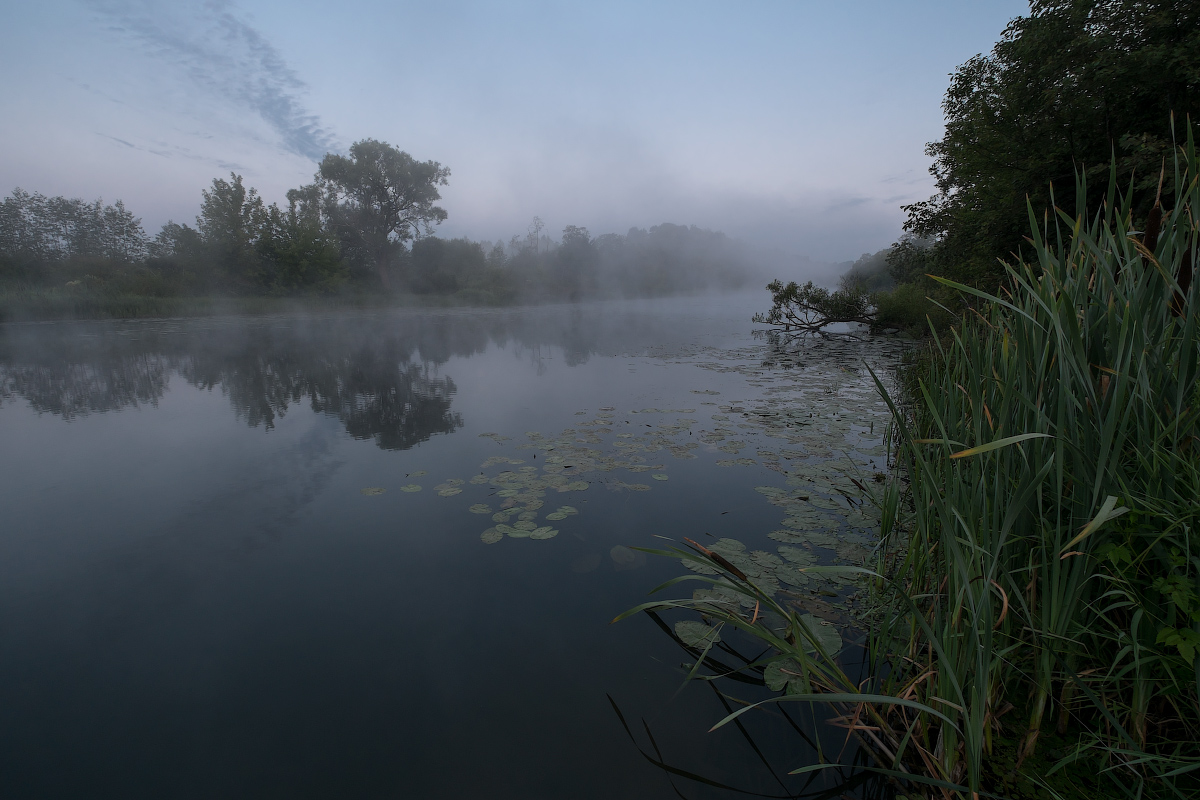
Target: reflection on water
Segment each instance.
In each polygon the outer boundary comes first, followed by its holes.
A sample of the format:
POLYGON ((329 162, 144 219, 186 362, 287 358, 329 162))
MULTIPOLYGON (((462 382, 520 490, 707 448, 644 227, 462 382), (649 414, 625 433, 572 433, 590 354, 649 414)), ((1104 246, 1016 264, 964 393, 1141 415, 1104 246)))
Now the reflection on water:
MULTIPOLYGON (((812 559, 856 558, 863 527, 851 509, 831 505, 843 481, 826 466, 835 442, 859 468, 872 461, 867 383, 850 369, 860 354, 819 344, 786 371, 762 366, 770 351, 751 338, 746 321, 760 301, 717 299, 504 311, 432 311, 260 318, 0 326, 0 509, 0 709, 0 770, 7 797, 161 796, 673 797, 682 772, 770 796, 864 795, 830 775, 788 778, 786 772, 842 747, 844 736, 814 717, 762 716, 704 734, 735 703, 767 691, 751 682, 735 697, 696 684, 680 690, 691 654, 647 617, 607 624, 681 569, 679 563, 633 549, 659 545, 658 535, 746 542, 746 556, 781 579, 780 589, 811 605, 853 588, 799 580, 775 554, 811 547, 812 559)), ((729 797, 712 785, 687 779, 677 787, 689 798, 729 797)))
POLYGON ((235 414, 252 427, 270 427, 298 403, 307 403, 313 411, 336 417, 354 439, 373 439, 380 448, 399 451, 463 426, 461 416, 450 409, 457 389, 451 377, 441 375, 438 368, 451 358, 481 353, 490 346, 518 345, 536 362, 543 347, 559 348, 568 367, 583 364, 595 353, 617 353, 634 342, 653 343, 670 323, 643 314, 629 315, 623 320, 599 309, 552 308, 529 312, 399 312, 387 315, 346 314, 320 317, 39 325, 9 325, 0 338, 0 402, 20 398, 37 411, 73 419, 89 414, 159 403, 173 374, 195 387, 219 390, 229 398, 235 414))

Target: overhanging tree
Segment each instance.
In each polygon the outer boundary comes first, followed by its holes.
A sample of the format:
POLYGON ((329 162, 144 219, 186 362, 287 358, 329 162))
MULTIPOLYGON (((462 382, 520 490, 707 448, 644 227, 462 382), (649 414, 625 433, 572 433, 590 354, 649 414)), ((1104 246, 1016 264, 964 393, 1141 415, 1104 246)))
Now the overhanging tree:
MULTIPOLYGON (((1028 225, 1027 198, 1039 214, 1050 209, 1052 185, 1057 207, 1075 209, 1076 174, 1091 176, 1087 207, 1099 208, 1113 158, 1122 184, 1134 181, 1138 188, 1157 185, 1164 161, 1170 165, 1173 142, 1171 118, 1200 117, 1200 4, 1187 0, 1032 0, 1029 16, 1014 19, 990 54, 975 57, 956 69, 943 103, 947 126, 943 139, 928 146, 939 193, 927 201, 907 206, 906 231, 937 240, 929 267, 942 274, 975 284, 997 283, 1004 274, 998 259, 1007 259, 1022 246, 1028 225)), ((1134 216, 1144 221, 1156 194, 1151 190, 1134 216)), ((1171 195, 1169 169, 1162 196, 1171 195)))

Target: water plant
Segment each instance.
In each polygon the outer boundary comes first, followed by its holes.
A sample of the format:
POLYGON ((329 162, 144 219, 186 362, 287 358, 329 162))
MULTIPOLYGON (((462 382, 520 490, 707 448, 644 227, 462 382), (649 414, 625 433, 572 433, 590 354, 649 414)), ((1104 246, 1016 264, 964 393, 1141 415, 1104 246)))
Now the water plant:
MULTIPOLYGON (((877 596, 887 607, 869 631, 871 666, 864 682, 843 670, 796 604, 776 600, 726 557, 699 544, 658 552, 703 563, 713 575, 676 579, 709 581, 716 588, 683 600, 657 600, 632 611, 690 610, 716 628, 740 631, 771 646, 753 668, 783 692, 774 702, 822 702, 879 757, 875 769, 904 781, 909 789, 944 797, 1105 795, 1193 798, 1200 790, 1200 562, 1193 536, 1200 518, 1200 336, 1194 273, 1200 253, 1200 161, 1191 127, 1173 165, 1173 198, 1160 197, 1145 224, 1133 219, 1133 187, 1121 193, 1113 172, 1103 208, 1031 216, 1031 259, 1007 267, 1008 284, 995 295, 942 279, 941 283, 972 298, 974 310, 909 369, 905 393, 894 398, 878 383, 892 410, 897 469, 874 497, 882 516, 882 538, 870 573, 877 596), (752 607, 728 601, 731 594, 753 600, 752 607)), ((701 667, 710 642, 695 664, 694 676, 714 677, 701 667)), ((749 705, 727 716, 722 725, 751 710, 749 705)), ((854 569, 802 566, 801 571, 854 569)), ((1082 178, 1075 197, 1088 197, 1082 178)))

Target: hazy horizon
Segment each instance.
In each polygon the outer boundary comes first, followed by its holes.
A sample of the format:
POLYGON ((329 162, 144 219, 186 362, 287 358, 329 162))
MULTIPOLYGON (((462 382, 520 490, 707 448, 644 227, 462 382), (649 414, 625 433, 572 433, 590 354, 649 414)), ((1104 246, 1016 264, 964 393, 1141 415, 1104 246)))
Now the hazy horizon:
POLYGON ((492 241, 523 232, 535 214, 555 238, 566 224, 583 225, 597 235, 670 222, 713 229, 765 249, 837 263, 886 246, 900 235, 902 204, 927 198, 933 189, 923 145, 942 136, 941 98, 953 68, 993 45, 1009 19, 1028 10, 1023 2, 819 5, 812 3, 605 5, 599 8, 523 2, 502 8, 478 3, 386 4, 364 0, 330 9, 320 3, 226 2, 165 3, 158 0, 52 0, 0 11, 4 71, 11 76, 0 125, 7 146, 0 158, 0 189, 125 202, 152 235, 167 220, 192 223, 211 179, 238 172, 269 201, 281 201, 287 189, 310 181, 319 157, 365 137, 384 140, 422 160, 437 160, 453 170, 441 204, 450 212, 438 235, 492 241))

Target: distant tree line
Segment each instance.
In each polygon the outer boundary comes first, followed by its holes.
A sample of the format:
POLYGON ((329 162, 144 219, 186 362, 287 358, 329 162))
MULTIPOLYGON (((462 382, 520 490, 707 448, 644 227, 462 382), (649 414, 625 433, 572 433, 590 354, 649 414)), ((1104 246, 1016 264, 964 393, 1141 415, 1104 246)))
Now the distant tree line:
POLYGON ((536 217, 528 235, 486 245, 465 239, 441 239, 432 234, 448 213, 436 204, 450 172, 435 161, 422 162, 386 143, 368 139, 352 145, 347 155, 327 154, 310 184, 288 191, 286 205, 268 204, 236 174, 214 180, 204 192, 195 225, 170 221, 152 238, 120 201, 112 205, 14 190, 0 205, 0 287, 37 287, 156 296, 329 294, 349 291, 455 295, 466 302, 499 303, 626 295, 652 295, 739 285, 746 279, 748 261, 744 248, 718 232, 670 224, 593 237, 585 227, 567 225, 559 242, 542 233, 544 226, 536 217))

